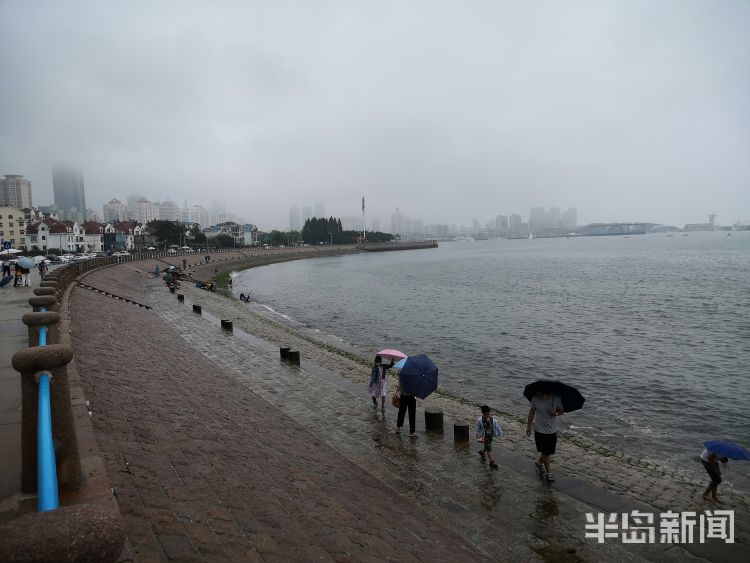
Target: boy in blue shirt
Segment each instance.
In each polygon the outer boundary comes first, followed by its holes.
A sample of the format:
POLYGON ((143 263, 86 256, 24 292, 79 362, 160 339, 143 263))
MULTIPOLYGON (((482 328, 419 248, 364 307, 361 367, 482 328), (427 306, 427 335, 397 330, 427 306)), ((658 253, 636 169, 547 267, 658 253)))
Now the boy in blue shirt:
POLYGON ((489 459, 491 469, 498 469, 498 466, 493 459, 491 452, 493 438, 502 436, 502 431, 498 423, 491 415, 491 408, 484 404, 481 408, 482 414, 477 420, 476 429, 476 435, 477 441, 483 443, 484 447, 478 452, 481 458, 482 463, 489 459))

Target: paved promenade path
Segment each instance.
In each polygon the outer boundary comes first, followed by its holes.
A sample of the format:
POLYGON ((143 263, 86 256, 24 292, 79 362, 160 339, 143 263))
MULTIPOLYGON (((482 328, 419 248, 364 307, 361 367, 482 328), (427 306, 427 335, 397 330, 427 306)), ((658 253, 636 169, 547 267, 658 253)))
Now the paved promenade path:
POLYGON ((92 273, 83 282, 153 307, 149 310, 77 287, 72 294, 71 311, 77 365, 92 405, 98 439, 128 528, 130 555, 135 560, 183 559, 232 560, 470 560, 635 561, 734 560, 741 545, 707 544, 686 549, 673 545, 625 545, 613 540, 603 545, 584 539, 585 513, 638 510, 653 512, 652 507, 563 475, 552 488, 540 481, 528 459, 498 447, 501 470, 494 473, 479 464, 475 448, 455 447, 448 427, 445 435, 425 434, 418 414, 419 440, 394 434, 395 410, 373 409, 361 386, 303 359, 301 368, 278 363, 278 346, 238 331, 232 334, 221 331, 215 318, 197 315, 146 274, 154 265, 146 262, 125 264, 92 273))

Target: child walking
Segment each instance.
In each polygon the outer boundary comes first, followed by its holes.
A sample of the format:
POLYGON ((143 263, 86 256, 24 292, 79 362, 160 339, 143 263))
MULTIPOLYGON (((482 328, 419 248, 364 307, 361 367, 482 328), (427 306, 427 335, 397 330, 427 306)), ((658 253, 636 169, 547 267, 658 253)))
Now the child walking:
POLYGON ((477 419, 476 430, 477 441, 483 443, 483 448, 478 452, 481 458, 481 462, 485 463, 486 459, 489 459, 491 469, 498 469, 498 466, 493 459, 491 452, 493 438, 502 436, 502 431, 498 423, 491 415, 491 408, 484 404, 481 408, 482 415, 477 419))
POLYGON ((377 398, 380 397, 381 401, 381 408, 385 410, 385 401, 387 393, 387 386, 386 371, 394 366, 393 359, 389 365, 383 365, 381 356, 377 355, 375 358, 371 373, 371 377, 369 385, 369 390, 372 400, 374 406, 377 406, 377 398))

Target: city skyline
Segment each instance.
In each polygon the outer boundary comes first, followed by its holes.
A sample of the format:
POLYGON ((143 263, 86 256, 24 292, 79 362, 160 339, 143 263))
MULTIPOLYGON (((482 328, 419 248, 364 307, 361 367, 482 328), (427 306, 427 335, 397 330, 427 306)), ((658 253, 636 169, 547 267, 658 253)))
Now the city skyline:
POLYGON ((750 41, 743 22, 750 20, 750 3, 728 0, 717 11, 711 2, 616 0, 594 6, 583 1, 539 7, 509 2, 485 3, 480 10, 457 10, 453 3, 418 0, 400 11, 378 2, 300 6, 291 13, 284 6, 218 2, 185 10, 169 3, 135 4, 123 12, 106 3, 38 1, 0 3, 0 17, 13 23, 0 33, 0 73, 11 87, 0 90, 0 165, 6 174, 23 174, 34 186, 36 205, 53 202, 53 182, 48 171, 55 163, 71 163, 85 171, 87 209, 100 210, 110 199, 132 193, 146 193, 151 201, 232 202, 232 212, 271 229, 288 228, 290 205, 326 204, 326 216, 357 216, 362 193, 367 197, 367 215, 387 225, 394 208, 429 223, 483 223, 498 214, 523 213, 537 205, 579 208, 579 222, 647 221, 678 225, 702 220, 713 211, 724 225, 750 218, 750 127, 748 117, 750 41))

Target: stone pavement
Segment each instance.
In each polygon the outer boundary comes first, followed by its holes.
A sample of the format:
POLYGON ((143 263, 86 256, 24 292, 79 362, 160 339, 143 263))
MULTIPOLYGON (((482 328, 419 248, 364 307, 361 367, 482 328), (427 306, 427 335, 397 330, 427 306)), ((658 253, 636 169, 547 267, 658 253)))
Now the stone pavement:
MULTIPOLYGON (((465 560, 471 550, 458 536, 474 545, 480 559, 577 561, 582 560, 685 560, 696 554, 708 560, 733 560, 739 546, 701 545, 687 552, 680 546, 624 546, 615 542, 599 545, 583 539, 585 512, 646 510, 650 507, 575 479, 561 477, 553 488, 540 482, 528 459, 498 447, 502 470, 494 473, 479 465, 474 448, 454 447, 451 436, 424 434, 416 441, 393 434, 395 411, 372 409, 362 387, 307 361, 300 369, 278 363, 278 347, 236 330, 234 336, 218 329, 218 319, 195 315, 155 281, 132 268, 138 264, 89 274, 84 282, 120 294, 137 289, 155 310, 149 312, 100 295, 74 290, 72 303, 74 339, 77 349, 107 349, 106 354, 76 356, 82 378, 89 382, 100 446, 108 460, 110 477, 118 488, 118 499, 131 531, 131 550, 136 559, 228 556, 243 559, 253 553, 297 559, 312 558, 300 550, 320 526, 335 529, 338 543, 334 557, 404 559, 393 531, 409 530, 431 543, 434 538, 413 527, 427 519, 445 542, 455 542, 468 552, 436 551, 448 560, 465 560), (221 525, 214 522, 233 522, 235 551, 227 551, 221 525), (378 542, 361 541, 363 530, 348 523, 366 521, 378 542), (293 535, 294 551, 282 540, 290 525, 301 535, 293 535), (338 519, 341 512, 355 519, 338 519)), ((417 548, 411 555, 427 558, 427 552, 417 548)))
MULTIPOLYGON (((71 321, 78 369, 90 401, 97 438, 129 535, 129 551, 124 555, 137 561, 162 560, 310 560, 475 561, 484 558, 473 546, 339 454, 193 348, 178 335, 179 326, 169 326, 151 311, 76 287, 71 296, 71 321)), ((129 284, 136 285, 148 277, 119 265, 121 288, 113 293, 124 294, 129 284)), ((111 268, 90 274, 84 281, 92 285, 112 283, 111 268)))

